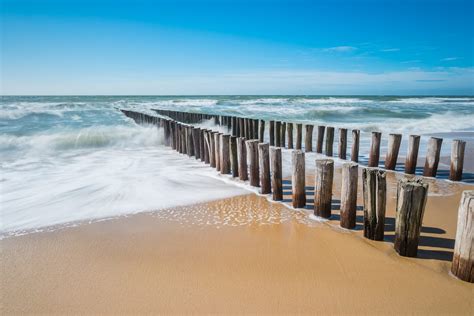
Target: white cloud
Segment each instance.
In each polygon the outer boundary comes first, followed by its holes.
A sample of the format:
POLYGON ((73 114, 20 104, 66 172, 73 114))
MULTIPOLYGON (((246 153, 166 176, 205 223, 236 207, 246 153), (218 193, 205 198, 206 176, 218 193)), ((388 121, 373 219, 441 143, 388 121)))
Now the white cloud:
POLYGON ((441 61, 453 61, 458 59, 458 57, 449 57, 441 59, 441 61))
POLYGON ((336 52, 340 53, 351 52, 357 50, 357 48, 352 46, 337 46, 335 47, 331 47, 323 49, 323 51, 330 52, 336 52))
POLYGON ((398 48, 390 48, 388 49, 382 49, 381 52, 393 52, 400 51, 400 49, 398 48))

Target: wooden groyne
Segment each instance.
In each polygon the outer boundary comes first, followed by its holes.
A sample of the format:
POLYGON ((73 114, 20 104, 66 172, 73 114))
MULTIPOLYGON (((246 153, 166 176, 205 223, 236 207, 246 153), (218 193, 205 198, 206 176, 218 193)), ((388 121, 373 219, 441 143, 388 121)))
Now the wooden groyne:
MULTIPOLYGON (((260 194, 272 195, 273 200, 279 201, 283 200, 282 181, 282 165, 281 148, 285 146, 283 129, 291 136, 294 123, 284 122, 270 124, 273 135, 269 135, 275 146, 262 141, 266 123, 261 120, 237 117, 213 115, 162 110, 155 110, 160 116, 125 110, 120 111, 140 124, 151 124, 163 129, 164 144, 181 153, 202 161, 219 172, 248 182, 251 186, 260 188, 260 194), (224 133, 193 125, 202 123, 206 120, 212 120, 216 124, 227 128, 224 133)), ((416 257, 424 211, 428 194, 428 185, 420 177, 414 180, 412 176, 399 180, 397 191, 397 210, 394 249, 402 256, 416 257)), ((364 222, 364 236, 369 239, 379 241, 384 240, 385 219, 385 205, 387 190, 386 179, 386 171, 378 167, 378 162, 375 167, 364 168, 362 175, 364 222)), ((474 252, 472 248, 474 232, 474 191, 465 191, 460 205, 454 257, 451 271, 457 278, 474 283, 474 252)), ((358 157, 351 157, 352 162, 343 164, 341 191, 340 226, 347 229, 355 228, 358 179, 358 157)), ((314 215, 324 218, 330 218, 332 214, 332 192, 334 172, 334 159, 316 159, 314 215)), ((307 207, 306 192, 306 183, 305 152, 310 148, 301 149, 302 137, 302 124, 297 123, 297 132, 296 149, 292 150, 292 207, 303 208, 307 207)), ((332 157, 332 151, 335 127, 318 126, 317 152, 322 152, 326 132, 325 154, 332 157)), ((431 139, 426 162, 428 173, 436 172, 441 142, 437 139, 431 139)), ((384 163, 390 171, 393 167, 398 153, 402 135, 394 134, 389 138, 389 160, 384 163)), ((464 148, 462 142, 457 141, 453 148, 452 168, 457 176, 462 168, 464 148)), ((419 136, 411 136, 408 154, 411 160, 405 170, 409 173, 413 173, 413 159, 419 145, 419 136)), ((380 146, 380 133, 374 133, 371 149, 371 162, 378 161, 380 146)), ((351 153, 358 153, 359 130, 352 130, 354 140, 351 153)), ((346 130, 340 139, 339 148, 346 148, 346 130)), ((305 128, 307 138, 313 128, 305 128)), ((288 146, 292 146, 293 140, 288 139, 288 146)), ((343 159, 344 155, 340 153, 338 158, 343 159)))

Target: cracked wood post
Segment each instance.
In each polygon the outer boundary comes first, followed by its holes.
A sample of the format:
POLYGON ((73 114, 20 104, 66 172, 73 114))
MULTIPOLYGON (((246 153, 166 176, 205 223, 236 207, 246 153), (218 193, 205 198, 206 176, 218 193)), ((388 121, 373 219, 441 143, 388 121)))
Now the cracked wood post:
POLYGON ((330 157, 333 156, 333 151, 334 133, 334 127, 327 127, 326 130, 326 143, 325 154, 330 157))
POLYGON ((275 124, 275 131, 274 129, 275 135, 275 146, 277 147, 281 147, 281 131, 280 133, 281 127, 281 123, 280 121, 276 121, 275 124))
POLYGON ((283 149, 286 145, 286 140, 285 136, 286 132, 286 122, 282 122, 281 124, 280 137, 281 147, 283 147, 283 149))
POLYGON ((302 146, 302 124, 296 124, 296 148, 297 150, 301 150, 302 146))
POLYGON ((410 135, 409 138, 408 149, 406 158, 405 163, 405 173, 410 174, 415 174, 418 157, 419 146, 420 142, 420 136, 416 135, 410 135))
POLYGON ((238 161, 239 165, 238 167, 239 179, 243 181, 249 180, 248 179, 247 156, 245 138, 241 137, 240 136, 237 140, 237 149, 238 161))
POLYGON ((304 208, 306 204, 305 179, 305 155, 303 151, 299 150, 293 150, 292 155, 292 204, 294 208, 304 208))
POLYGON ((325 129, 327 127, 323 126, 318 126, 317 129, 317 141, 316 152, 319 153, 323 153, 323 148, 325 129))
POLYGON ((453 181, 458 181, 462 180, 463 167, 465 147, 466 146, 466 142, 461 140, 453 140, 452 145, 451 153, 451 157, 450 172, 449 179, 453 181))
POLYGON ((217 171, 220 171, 220 137, 221 133, 216 133, 215 135, 214 133, 215 151, 215 161, 216 167, 215 167, 217 171))
POLYGON ((200 135, 200 128, 197 128, 193 127, 192 130, 192 134, 194 147, 194 151, 195 159, 198 160, 201 158, 201 154, 200 135))
POLYGON ((283 200, 282 177, 282 163, 281 148, 271 147, 270 149, 271 171, 271 176, 272 196, 273 200, 278 201, 283 200))
POLYGON ((351 157, 351 161, 356 162, 360 161, 359 160, 359 152, 360 134, 360 130, 356 129, 352 130, 352 140, 351 157))
POLYGON ((389 134, 388 148, 386 157, 385 158, 385 169, 390 170, 395 170, 395 169, 397 162, 399 151, 400 146, 402 138, 402 134, 389 134))
POLYGON ((259 142, 264 142, 265 123, 265 121, 264 120, 260 120, 259 127, 259 138, 258 136, 259 142))
POLYGON ((347 229, 352 229, 356 227, 357 196, 358 180, 358 164, 353 162, 344 163, 342 169, 342 179, 341 194, 340 217, 340 226, 347 229))
POLYGON ((260 188, 261 186, 260 194, 267 194, 271 193, 271 187, 270 170, 269 143, 259 143, 258 146, 259 165, 260 177, 260 188))
POLYGON ((249 175, 250 185, 255 187, 259 187, 260 183, 259 174, 259 169, 258 146, 258 140, 246 140, 247 159, 249 167, 249 175))
POLYGON ((288 149, 293 149, 293 123, 287 123, 287 137, 288 149))
POLYGON ((314 125, 305 125, 306 134, 305 135, 305 152, 311 152, 312 150, 312 138, 314 125))
POLYGON ((441 148, 443 139, 439 138, 431 137, 428 144, 428 148, 426 158, 424 169, 423 176, 430 177, 436 177, 439 161, 441 148))
POLYGON ((384 231, 386 207, 386 172, 377 168, 364 168, 362 171, 364 210, 364 236, 369 239, 380 241, 384 239, 384 231))
POLYGON ((314 203, 314 215, 325 218, 330 218, 331 214, 332 200, 332 189, 334 173, 334 161, 331 159, 316 159, 316 173, 315 180, 314 203))
POLYGON ((269 121, 269 140, 270 146, 274 146, 275 145, 274 134, 274 121, 270 120, 272 121, 269 121))
POLYGON ((370 151, 368 163, 368 167, 378 167, 380 155, 380 151, 381 133, 379 132, 372 132, 371 146, 370 151))
POLYGON ((427 198, 428 188, 428 184, 419 179, 415 180, 405 179, 401 179, 398 183, 397 193, 396 214, 396 221, 394 247, 397 252, 402 256, 412 257, 416 257, 418 248, 419 238, 427 198))
POLYGON ((210 167, 215 168, 216 166, 216 150, 215 135, 218 133, 216 132, 210 131, 208 134, 208 141, 210 145, 209 147, 210 149, 209 155, 210 163, 210 167))
POLYGON ((345 128, 339 128, 339 136, 338 157, 345 160, 346 159, 347 145, 347 129, 345 128))
POLYGON ((469 282, 474 283, 474 190, 470 190, 462 193, 458 214, 457 227, 453 259, 451 269, 452 274, 462 280, 469 282))
POLYGON ((231 136, 230 141, 230 159, 231 163, 232 177, 238 177, 239 173, 238 172, 238 167, 239 169, 238 162, 237 143, 237 137, 235 136, 231 136))
POLYGON ((230 155, 230 147, 229 149, 230 141, 230 135, 221 134, 220 137, 220 155, 219 153, 220 159, 220 170, 221 174, 228 174, 231 172, 230 155))

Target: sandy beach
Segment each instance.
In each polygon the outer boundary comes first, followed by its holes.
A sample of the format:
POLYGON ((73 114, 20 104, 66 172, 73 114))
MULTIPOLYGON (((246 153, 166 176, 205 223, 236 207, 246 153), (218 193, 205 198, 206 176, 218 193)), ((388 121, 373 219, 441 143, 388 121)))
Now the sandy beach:
MULTIPOLYGON (((253 193, 196 205, 166 209, 45 232, 7 238, 0 241, 2 248, 2 314, 40 313, 57 314, 135 314, 139 313, 192 314, 224 313, 243 314, 433 314, 469 315, 474 309, 474 285, 460 281, 449 275, 455 234, 457 207, 461 191, 473 186, 430 180, 430 193, 424 219, 418 258, 402 258, 393 249, 395 182, 400 174, 390 173, 388 177, 389 196, 387 203, 386 237, 384 242, 369 241, 362 236, 362 211, 358 211, 358 225, 352 232, 338 228, 338 201, 340 182, 340 170, 336 170, 334 185, 333 217, 330 221, 321 222, 310 219, 311 210, 293 210, 280 203, 275 203, 253 193)), ((307 177, 309 199, 313 179, 307 177)), ((359 187, 359 206, 362 191, 359 187)))

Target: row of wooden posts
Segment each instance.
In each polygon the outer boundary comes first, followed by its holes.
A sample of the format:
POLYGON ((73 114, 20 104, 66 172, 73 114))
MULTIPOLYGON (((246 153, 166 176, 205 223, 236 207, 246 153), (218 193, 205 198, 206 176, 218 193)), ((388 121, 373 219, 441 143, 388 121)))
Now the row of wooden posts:
MULTIPOLYGON (((156 124, 164 129, 164 144, 181 153, 202 161, 214 168, 222 174, 229 174, 243 181, 249 181, 250 186, 259 187, 262 194, 272 194, 272 200, 283 201, 282 153, 280 147, 271 146, 260 139, 248 139, 197 127, 168 118, 158 117, 133 111, 121 110, 124 114, 140 123, 156 124)), ((428 193, 428 184, 412 177, 399 180, 397 192, 396 220, 394 249, 402 256, 416 257, 417 253, 421 226, 428 193)), ((363 205, 364 217, 364 237, 374 240, 384 240, 386 204, 386 171, 375 167, 362 168, 363 205)), ((474 232, 473 225, 474 191, 466 191, 463 196, 458 223, 458 230, 451 272, 461 279, 474 282, 474 259, 472 255, 474 251, 472 243, 474 232)), ((347 229, 352 229, 356 227, 358 176, 359 165, 355 162, 343 163, 340 214, 340 226, 347 229)), ((332 217, 332 192, 334 173, 334 161, 330 159, 316 159, 316 167, 314 199, 314 215, 324 218, 332 217)), ((292 153, 292 205, 296 208, 304 208, 306 204, 306 191, 305 152, 296 148, 292 153)))
MULTIPOLYGON (((158 114, 167 116, 180 122, 192 124, 212 119, 218 125, 228 126, 232 136, 243 137, 247 139, 257 139, 263 143, 264 138, 266 122, 262 120, 232 116, 228 116, 155 109, 158 114)), ((270 146, 302 149, 303 133, 303 124, 298 124, 269 120, 269 142, 270 146), (295 145, 293 136, 294 124, 296 128, 296 140, 295 145)), ((430 137, 422 176, 431 177, 436 177, 437 173, 443 138, 430 137)), ((462 181, 464 155, 466 142, 462 140, 453 140, 451 152, 451 159, 449 179, 453 181, 462 181)), ((316 153, 323 153, 327 156, 333 156, 333 152, 335 133, 335 128, 330 126, 317 126, 316 153)), ((395 170, 397 163, 402 138, 402 134, 389 134, 388 147, 383 167, 387 170, 395 170)), ((415 174, 417 164, 420 141, 420 135, 410 135, 409 140, 404 172, 408 174, 415 174)), ((368 162, 368 167, 378 167, 380 159, 381 132, 372 132, 371 144, 368 162)), ((339 127, 338 152, 338 158, 347 160, 348 129, 339 127)), ((354 162, 359 162, 360 129, 352 129, 352 145, 350 159, 354 162)), ((314 125, 306 124, 305 129, 304 148, 305 152, 313 152, 313 143, 314 125)))

